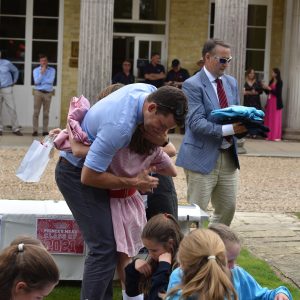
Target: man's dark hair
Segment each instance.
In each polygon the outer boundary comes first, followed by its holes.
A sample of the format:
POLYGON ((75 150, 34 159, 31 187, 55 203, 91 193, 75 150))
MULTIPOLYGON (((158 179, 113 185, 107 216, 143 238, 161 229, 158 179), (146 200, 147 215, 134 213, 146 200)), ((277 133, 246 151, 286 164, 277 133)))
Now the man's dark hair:
POLYGON ((125 62, 130 63, 132 66, 132 63, 130 59, 125 58, 122 63, 123 64, 125 62))
POLYGON ((39 54, 39 59, 45 58, 48 59, 47 55, 43 54, 39 54))
POLYGON ((153 52, 151 55, 151 58, 157 55, 159 55, 159 56, 161 55, 157 52, 153 52))
POLYGON ((227 48, 231 48, 229 44, 226 44, 223 40, 217 39, 210 39, 205 42, 205 43, 202 50, 202 57, 205 58, 206 53, 212 53, 216 47, 218 45, 227 48))
POLYGON ((158 89, 147 97, 147 102, 153 102, 157 104, 157 113, 160 113, 166 116, 171 113, 174 117, 176 124, 180 127, 184 125, 186 115, 187 111, 187 99, 182 90, 172 86, 163 86, 158 89))

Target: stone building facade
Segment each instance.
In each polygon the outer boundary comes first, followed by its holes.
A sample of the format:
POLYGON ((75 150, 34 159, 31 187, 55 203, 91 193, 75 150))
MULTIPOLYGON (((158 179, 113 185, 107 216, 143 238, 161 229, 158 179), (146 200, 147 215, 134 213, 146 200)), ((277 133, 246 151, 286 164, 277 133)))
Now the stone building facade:
MULTIPOLYGON (((149 59, 150 52, 155 50, 161 53, 162 63, 168 70, 173 59, 178 58, 184 67, 192 74, 199 68, 196 63, 201 57, 201 47, 206 40, 212 36, 216 26, 214 18, 221 1, 223 5, 227 3, 231 6, 230 14, 238 10, 240 3, 248 3, 248 22, 245 31, 247 35, 245 43, 246 50, 242 65, 239 59, 233 59, 232 64, 238 64, 237 68, 245 68, 254 64, 260 77, 268 81, 273 67, 281 68, 284 85, 284 131, 288 138, 300 138, 300 104, 297 100, 300 93, 300 76, 298 71, 300 67, 298 62, 300 33, 298 27, 300 0, 245 0, 241 1, 227 0, 191 0, 187 1, 177 0, 114 0, 114 10, 102 14, 100 22, 85 41, 88 46, 79 43, 83 30, 88 30, 87 19, 92 4, 108 5, 112 2, 108 0, 48 0, 51 6, 55 1, 59 8, 58 17, 57 35, 57 58, 53 63, 57 69, 56 94, 51 108, 50 127, 64 126, 70 98, 83 91, 89 95, 95 95, 95 89, 99 90, 111 79, 111 75, 118 70, 122 58, 130 58, 133 62, 134 75, 139 79, 139 71, 138 64, 149 59), (108 31, 103 24, 113 17, 113 27, 111 34, 104 36, 103 32, 108 31), (85 61, 83 66, 90 64, 89 68, 79 69, 82 51, 90 51, 84 54, 91 58, 85 61), (86 81, 82 81, 82 76, 88 80, 94 75, 98 78, 90 88, 90 94, 86 89, 86 81), (101 46, 93 46, 100 38, 101 46), (83 4, 86 8, 84 15, 82 10, 83 4), (107 46, 112 43, 112 50, 107 46), (101 68, 106 70, 101 73, 101 68)), ((26 8, 23 13, 27 23, 24 36, 26 47, 24 62, 19 62, 17 58, 7 56, 15 63, 24 64, 24 81, 14 88, 20 121, 23 127, 30 128, 33 106, 31 71, 36 59, 33 55, 36 40, 29 30, 35 31, 35 8, 41 0, 29 0, 25 1, 17 0, 10 1, 6 0, 1 8, 0 15, 3 20, 12 14, 13 9, 18 14, 19 7, 26 3, 26 8)), ((14 37, 9 34, 0 35, 0 48, 9 51, 5 48, 14 37)), ((238 40, 232 43, 242 43, 238 40)), ((243 54, 237 54, 240 59, 243 54)), ((223 18, 226 23, 226 14, 223 18)), ((22 31, 21 26, 18 30, 22 31)))

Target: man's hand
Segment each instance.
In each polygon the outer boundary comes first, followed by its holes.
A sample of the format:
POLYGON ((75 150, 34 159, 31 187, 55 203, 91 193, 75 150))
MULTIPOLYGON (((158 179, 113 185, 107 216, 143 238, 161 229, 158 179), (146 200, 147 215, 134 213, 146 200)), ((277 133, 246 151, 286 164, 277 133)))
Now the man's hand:
POLYGON ((41 74, 44 74, 46 72, 47 66, 46 65, 42 65, 41 68, 41 74))
POLYGON ((136 188, 143 193, 150 192, 155 188, 158 186, 159 180, 157 177, 154 177, 148 174, 155 172, 155 168, 151 167, 153 168, 147 169, 138 174, 137 178, 136 176, 137 181, 136 188))
POLYGON ((146 277, 147 277, 151 276, 152 270, 151 271, 151 266, 145 261, 141 259, 137 259, 136 261, 135 259, 135 267, 136 271, 137 271, 142 274, 146 277))
POLYGON ((233 123, 232 126, 233 124, 233 129, 235 134, 239 134, 242 133, 247 132, 247 128, 241 123, 240 122, 238 123, 233 123))

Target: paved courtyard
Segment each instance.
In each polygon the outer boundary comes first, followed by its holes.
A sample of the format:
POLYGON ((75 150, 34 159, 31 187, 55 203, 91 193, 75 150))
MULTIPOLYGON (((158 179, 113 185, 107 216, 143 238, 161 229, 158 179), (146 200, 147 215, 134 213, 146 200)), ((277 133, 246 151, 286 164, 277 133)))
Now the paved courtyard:
MULTIPOLYGON (((269 142, 262 140, 246 140, 244 147, 247 153, 240 156, 241 166, 239 190, 237 202, 237 212, 232 226, 241 236, 245 245, 253 254, 265 260, 285 277, 300 287, 300 274, 299 270, 300 260, 300 220, 294 216, 293 212, 300 212, 300 143, 291 141, 275 142, 269 142)), ((29 134, 19 138, 6 132, 0 139, 0 199, 32 199, 41 200, 45 199, 62 200, 62 196, 57 189, 53 175, 58 153, 56 152, 40 182, 36 184, 22 183, 15 175, 15 171, 33 139, 29 134)), ((186 185, 183 170, 178 168, 178 176, 174 179, 179 200, 186 201, 186 185)), ((175 134, 170 136, 172 142, 179 148, 182 139, 181 135, 175 134)))

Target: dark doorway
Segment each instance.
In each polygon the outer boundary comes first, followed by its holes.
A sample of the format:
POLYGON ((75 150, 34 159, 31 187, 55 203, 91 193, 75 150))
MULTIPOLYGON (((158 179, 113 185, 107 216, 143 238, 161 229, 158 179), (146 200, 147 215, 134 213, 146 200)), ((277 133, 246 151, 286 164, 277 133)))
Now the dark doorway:
POLYGON ((134 37, 123 37, 125 36, 119 37, 117 36, 113 38, 113 51, 112 72, 112 76, 114 76, 117 72, 122 71, 122 63, 124 59, 127 59, 131 60, 133 67, 134 51, 134 37))

